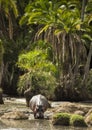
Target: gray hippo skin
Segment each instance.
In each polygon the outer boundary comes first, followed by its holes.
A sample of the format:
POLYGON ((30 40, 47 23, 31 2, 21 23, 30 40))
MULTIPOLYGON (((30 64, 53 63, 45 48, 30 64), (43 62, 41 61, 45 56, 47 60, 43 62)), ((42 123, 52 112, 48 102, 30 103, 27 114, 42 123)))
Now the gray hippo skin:
POLYGON ((38 94, 40 95, 36 95, 32 97, 29 103, 29 107, 30 107, 34 114, 34 118, 37 119, 43 119, 44 117, 44 113, 47 109, 48 107, 49 109, 50 105, 48 101, 45 96, 38 94))

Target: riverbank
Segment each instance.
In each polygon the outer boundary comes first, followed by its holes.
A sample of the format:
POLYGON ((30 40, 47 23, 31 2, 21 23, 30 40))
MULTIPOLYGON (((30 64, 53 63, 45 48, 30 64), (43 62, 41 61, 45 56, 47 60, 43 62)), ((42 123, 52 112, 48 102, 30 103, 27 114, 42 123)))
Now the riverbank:
MULTIPOLYGON (((51 113, 62 112, 68 112, 73 113, 78 110, 82 110, 86 113, 85 114, 92 108, 92 103, 90 102, 91 103, 85 102, 76 102, 78 103, 73 102, 61 101, 56 102, 58 101, 54 102, 50 101, 51 107, 52 108, 49 108, 46 112, 46 114, 50 112, 50 114, 51 116, 51 113)), ((26 102, 25 98, 17 98, 11 97, 13 98, 9 97, 5 97, 7 98, 4 98, 4 104, 0 105, 3 107, 0 107, 0 115, 4 113, 5 112, 10 112, 14 110, 18 110, 23 112, 26 113, 32 114, 32 112, 30 108, 26 106, 26 102)))
MULTIPOLYGON (((0 119, 0 121, 4 123, 4 125, 5 125, 11 126, 11 124, 13 125, 14 121, 16 125, 16 128, 18 123, 19 127, 23 127, 21 125, 26 124, 26 129, 27 127, 27 123, 34 122, 32 123, 37 122, 35 123, 39 122, 39 120, 35 120, 33 116, 33 113, 30 108, 26 107, 26 102, 24 98, 13 98, 7 97, 9 98, 4 98, 4 104, 2 105, 0 105, 0 117, 4 117, 0 119), (25 122, 23 124, 19 123, 21 122, 25 122)), ((40 124, 42 122, 49 122, 49 125, 51 125, 51 121, 52 117, 55 113, 65 112, 72 113, 83 114, 84 117, 89 111, 92 107, 92 103, 83 103, 83 102, 78 103, 72 102, 74 103, 69 102, 65 102, 62 101, 58 102, 50 102, 51 104, 51 108, 48 109, 45 113, 45 120, 41 120, 40 124)), ((90 127, 88 128, 86 129, 89 130, 90 130, 91 127, 90 127)), ((69 128, 68 126, 66 130, 69 130, 69 128)), ((60 125, 61 129, 60 130, 62 130, 62 125, 61 127, 60 125)), ((51 126, 54 127, 53 125, 51 126)), ((37 129, 32 129, 35 130, 37 129)), ((51 130, 51 129, 47 129, 50 130, 51 130)), ((56 129, 58 130, 60 129, 56 129)), ((72 130, 71 128, 70 130, 72 130)), ((53 129, 54 130, 54 128, 53 129)))

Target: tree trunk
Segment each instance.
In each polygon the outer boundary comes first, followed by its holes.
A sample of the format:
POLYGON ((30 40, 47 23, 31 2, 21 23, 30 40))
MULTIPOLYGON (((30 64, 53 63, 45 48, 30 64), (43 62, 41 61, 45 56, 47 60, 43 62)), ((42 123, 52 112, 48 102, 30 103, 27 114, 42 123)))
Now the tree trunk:
POLYGON ((0 43, 0 88, 1 86, 2 79, 3 71, 3 50, 4 52, 1 40, 0 43))
POLYGON ((13 38, 13 26, 11 17, 10 12, 8 16, 9 22, 9 36, 12 41, 13 38))
POLYGON ((0 88, 0 104, 4 104, 4 103, 2 95, 2 90, 0 88))
POLYGON ((82 0, 82 5, 81 16, 81 20, 83 23, 84 19, 85 9, 86 3, 87 5, 87 0, 82 0))
POLYGON ((92 54, 92 43, 91 43, 88 56, 87 59, 87 61, 85 67, 85 71, 83 80, 83 84, 86 85, 87 79, 89 73, 90 65, 92 54))

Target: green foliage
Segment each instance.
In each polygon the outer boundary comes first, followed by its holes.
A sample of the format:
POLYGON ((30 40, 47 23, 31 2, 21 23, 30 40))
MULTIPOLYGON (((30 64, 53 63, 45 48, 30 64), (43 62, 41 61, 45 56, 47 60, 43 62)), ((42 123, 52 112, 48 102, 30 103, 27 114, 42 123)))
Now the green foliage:
POLYGON ((66 126, 67 125, 68 126, 70 122, 70 116, 72 116, 68 113, 58 113, 53 116, 53 121, 51 122, 55 125, 65 125, 66 126))
POLYGON ((53 0, 51 1, 46 0, 46 1, 43 0, 39 1, 37 0, 35 1, 31 4, 28 5, 25 10, 25 14, 20 21, 20 23, 21 25, 25 23, 25 22, 29 24, 39 24, 44 25, 40 31, 39 29, 39 34, 43 32, 44 31, 45 31, 50 27, 54 27, 56 31, 55 32, 55 33, 60 32, 62 32, 62 30, 65 30, 67 33, 71 31, 71 29, 74 30, 80 30, 81 21, 80 18, 80 13, 78 9, 77 7, 76 9, 76 7, 78 3, 79 2, 69 2, 65 1, 61 2, 56 0, 54 2, 53 0), (72 7, 74 8, 71 8, 72 7))
POLYGON ((47 59, 51 61, 53 61, 53 49, 51 44, 45 41, 39 40, 40 41, 36 41, 32 44, 31 49, 32 50, 36 49, 39 50, 43 50, 44 52, 42 53, 46 53, 47 59))
POLYGON ((70 119, 70 124, 74 126, 81 127, 87 127, 87 125, 84 120, 84 117, 80 115, 74 114, 73 114, 70 119))
POLYGON ((25 74, 19 77, 18 88, 18 92, 21 93, 22 93, 22 91, 26 90, 26 86, 28 86, 28 84, 31 84, 31 78, 32 78, 30 73, 25 73, 25 74))
POLYGON ((31 90, 35 93, 33 94, 37 94, 39 93, 43 94, 47 97, 49 98, 53 97, 54 89, 56 85, 56 81, 55 77, 48 72, 41 71, 37 71, 33 73, 31 72, 25 73, 24 75, 20 76, 18 84, 18 92, 20 93, 24 91, 28 85, 29 83, 31 88, 31 90))
POLYGON ((33 46, 32 46, 30 51, 26 53, 20 54, 18 59, 18 63, 17 63, 18 65, 21 69, 33 72, 38 71, 44 71, 55 74, 57 73, 57 69, 55 65, 54 65, 52 61, 53 59, 52 53, 52 49, 49 44, 44 42, 45 41, 38 41, 38 42, 33 44, 33 46))
POLYGON ((18 60, 18 64, 17 62, 18 67, 25 71, 25 74, 21 76, 20 77, 18 84, 18 90, 21 91, 25 90, 27 85, 30 84, 31 84, 32 90, 38 93, 40 92, 41 93, 48 96, 51 96, 53 92, 56 85, 56 79, 55 77, 57 73, 57 69, 56 67, 49 59, 50 56, 47 50, 48 49, 42 46, 44 45, 40 42, 41 43, 40 46, 38 41, 38 48, 37 46, 32 48, 32 50, 24 54, 20 54, 18 60))
POLYGON ((18 12, 16 4, 16 0, 0 0, 0 4, 4 10, 6 14, 7 17, 8 14, 10 9, 12 9, 16 17, 17 15, 18 17, 18 12))
POLYGON ((56 68, 53 64, 53 63, 48 60, 48 55, 46 50, 34 49, 34 50, 29 52, 25 54, 21 54, 19 57, 18 62, 18 66, 23 69, 26 70, 30 70, 32 72, 36 70, 37 71, 41 70, 44 71, 50 72, 50 70, 53 74, 54 72, 55 74, 56 68))
MULTIPOLYGON (((79 2, 81 1, 75 0, 76 1, 70 0, 71 1, 63 0, 65 1, 51 0, 52 1, 46 0, 47 1, 41 0, 42 1, 35 0, 35 1, 28 5, 25 10, 25 14, 20 21, 20 23, 21 25, 25 23, 28 24, 41 25, 41 27, 38 32, 38 36, 43 32, 47 31, 51 29, 53 31, 54 29, 54 34, 56 35, 57 39, 57 43, 53 43, 55 42, 55 39, 52 40, 53 47, 56 52, 55 52, 58 64, 58 69, 63 72, 63 76, 65 76, 66 77, 69 73, 70 78, 70 82, 71 81, 69 85, 72 91, 73 89, 74 91, 74 86, 77 91, 77 89, 81 83, 76 84, 72 79, 75 78, 74 80, 77 81, 82 81, 81 77, 79 80, 78 80, 76 76, 79 70, 78 65, 79 67, 82 63, 84 65, 86 61, 85 59, 86 56, 84 44, 82 44, 81 37, 82 33, 81 32, 85 33, 85 25, 87 29, 88 28, 87 24, 91 22, 81 22, 81 17, 80 6, 83 4, 79 2), (56 51, 59 50, 59 52, 56 51), (72 76, 71 74, 72 72, 72 76)), ((36 59, 37 58, 33 63, 32 61, 34 68, 35 66, 35 61, 37 61, 36 67, 36 69, 39 64, 39 60, 36 55, 36 59)), ((68 80, 63 80, 62 83, 65 88, 67 88, 68 84, 66 87, 67 81, 68 80)), ((54 36, 51 31, 50 35, 53 37, 54 36)), ((61 78, 61 73, 60 71, 59 77, 61 78)), ((45 66, 43 62, 40 63, 43 64, 45 66)), ((91 38, 91 36, 88 37, 91 38)), ((28 64, 27 68, 29 66, 28 64)))
MULTIPOLYGON (((82 61, 85 64, 84 58, 78 59, 78 56, 81 57, 81 53, 85 54, 81 45, 81 40, 79 39, 80 31, 82 31, 83 37, 80 37, 86 42, 84 43, 89 45, 92 40, 92 13, 91 15, 92 10, 91 6, 92 4, 92 0, 89 0, 85 11, 85 17, 84 22, 81 22, 80 16, 81 4, 82 2, 79 0, 69 0, 71 1, 65 0, 61 1, 55 0, 33 0, 35 1, 30 0, 26 1, 27 0, 22 1, 12 0, 0 0, 1 9, 1 19, 1 32, 5 37, 9 35, 8 33, 16 35, 16 33, 19 37, 19 39, 16 39, 16 43, 10 43, 10 41, 5 42, 4 46, 5 48, 4 61, 6 66, 4 74, 8 75, 9 79, 13 79, 14 69, 18 54, 21 50, 23 52, 19 57, 17 65, 18 65, 18 67, 22 69, 25 74, 21 76, 20 77, 19 85, 21 90, 22 91, 29 82, 35 88, 46 88, 46 91, 53 88, 55 88, 50 86, 55 86, 56 81, 55 77, 57 73, 57 69, 55 65, 53 63, 53 55, 55 50, 60 51, 55 55, 58 55, 60 65, 60 69, 59 70, 63 72, 61 65, 64 66, 68 63, 69 68, 71 65, 71 70, 68 70, 68 67, 66 66, 65 71, 67 68, 67 72, 76 72, 77 68, 78 62, 82 61), (30 23, 33 26, 31 31, 33 34, 32 30, 35 30, 34 27, 40 25, 41 28, 37 34, 40 35, 41 33, 53 28, 58 41, 60 42, 60 45, 55 42, 57 41, 55 39, 51 41, 56 43, 51 46, 48 46, 48 43, 40 41, 41 42, 36 42, 33 44, 31 44, 31 49, 27 54, 25 48, 30 45, 30 39, 34 40, 33 39, 34 36, 26 32, 31 29, 29 27, 30 23), (19 30, 16 28, 20 28, 18 24, 19 17, 24 13, 24 10, 23 10, 26 5, 25 12, 25 13, 20 21, 20 25, 26 23, 26 26, 25 26, 19 30), (18 16, 18 12, 17 7, 18 5, 18 8, 21 12, 18 18, 17 20, 13 15, 18 16), (64 59, 63 61, 65 61, 64 65, 62 65, 62 60, 60 58, 64 59), (11 27, 8 27, 8 22, 10 22, 11 27), (22 38, 19 33, 24 33, 22 38), (66 34, 72 34, 68 38, 66 34), (25 32, 27 35, 27 39, 25 36, 24 38, 25 32), (28 1, 30 3, 27 5, 28 1), (16 7, 16 3, 17 1, 17 5, 16 7), (59 49, 57 48, 59 45, 59 49), (26 31, 23 30, 28 30, 26 31), (53 50, 51 49, 54 48, 53 50), (70 53, 67 52, 69 51, 70 53)), ((80 85, 80 83, 82 79, 80 77, 80 80, 78 80, 77 84, 73 86, 77 91, 77 89, 80 85)), ((88 84, 89 84, 88 87, 91 92, 91 79, 88 84)), ((52 39, 52 32, 51 30, 50 36, 52 39)), ((0 57, 1 59, 1 54, 0 57)))

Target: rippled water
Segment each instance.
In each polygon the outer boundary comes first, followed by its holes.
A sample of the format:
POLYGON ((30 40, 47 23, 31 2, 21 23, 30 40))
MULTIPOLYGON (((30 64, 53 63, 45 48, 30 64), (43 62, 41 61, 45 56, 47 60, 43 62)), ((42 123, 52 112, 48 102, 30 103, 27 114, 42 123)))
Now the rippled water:
MULTIPOLYGON (((0 121, 0 130, 92 130, 92 127, 88 128, 83 128, 69 127, 67 126, 68 127, 58 126, 53 126, 50 120, 45 120, 47 119, 41 120, 34 120, 36 119, 28 120, 8 120, 3 119, 1 120, 0 121)), ((14 108, 26 110, 27 109, 25 104, 24 103, 20 104, 19 102, 17 103, 11 102, 13 103, 7 102, 6 101, 4 105, 0 105, 0 112, 3 111, 9 110, 8 111, 11 109, 16 109, 14 108)))
POLYGON ((15 121, 11 120, 2 120, 4 121, 0 121, 0 130, 92 130, 92 128, 81 128, 67 127, 58 126, 54 126, 49 122, 51 121, 43 120, 29 120, 31 121, 25 120, 17 121, 13 120, 15 121))
POLYGON ((13 120, 15 121, 9 120, 4 120, 1 122, 0 120, 0 130, 92 130, 92 128, 81 128, 67 127, 58 126, 54 126, 49 122, 51 121, 43 120, 33 120, 29 121, 27 120, 17 121, 13 120))

